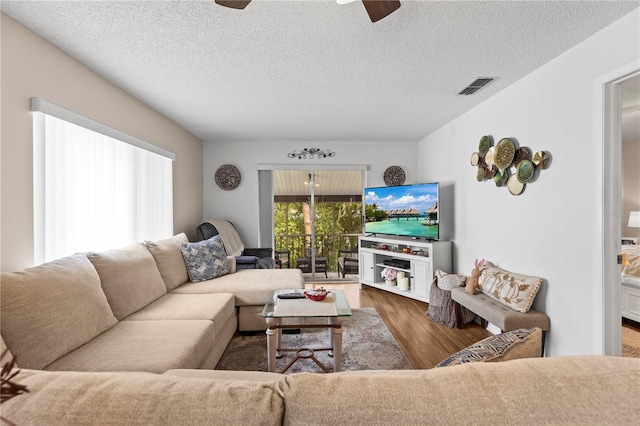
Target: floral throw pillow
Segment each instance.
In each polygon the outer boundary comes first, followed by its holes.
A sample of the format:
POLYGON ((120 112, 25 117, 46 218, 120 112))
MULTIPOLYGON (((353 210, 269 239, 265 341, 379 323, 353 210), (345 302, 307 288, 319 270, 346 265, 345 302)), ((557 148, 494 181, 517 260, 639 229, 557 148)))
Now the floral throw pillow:
POLYGON ((465 286, 468 277, 464 275, 453 274, 447 273, 441 270, 437 269, 436 272, 437 281, 437 285, 440 289, 445 290, 450 290, 455 287, 460 287, 465 286))
POLYGON ((480 277, 478 279, 478 288, 486 295, 519 312, 526 313, 531 307, 541 284, 541 278, 510 272, 497 267, 489 262, 486 262, 481 269, 480 277))
POLYGON ((207 240, 193 243, 185 243, 181 244, 181 249, 185 262, 190 281, 195 282, 203 281, 215 278, 226 274, 231 271, 231 266, 226 254, 223 242, 219 235, 217 235, 207 240))

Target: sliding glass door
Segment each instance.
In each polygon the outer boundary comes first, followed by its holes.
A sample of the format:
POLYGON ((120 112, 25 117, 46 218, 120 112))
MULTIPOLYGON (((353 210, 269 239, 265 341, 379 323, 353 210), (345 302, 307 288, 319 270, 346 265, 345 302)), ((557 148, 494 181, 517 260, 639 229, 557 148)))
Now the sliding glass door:
MULTIPOLYGON (((363 171, 359 170, 273 170, 274 245, 280 263, 289 267, 301 269, 307 278, 314 280, 338 279, 338 258, 346 252, 354 253, 357 249, 357 237, 361 234, 363 177, 363 171)), ((358 275, 351 272, 351 279, 358 275)), ((349 278, 344 275, 339 278, 349 278)))

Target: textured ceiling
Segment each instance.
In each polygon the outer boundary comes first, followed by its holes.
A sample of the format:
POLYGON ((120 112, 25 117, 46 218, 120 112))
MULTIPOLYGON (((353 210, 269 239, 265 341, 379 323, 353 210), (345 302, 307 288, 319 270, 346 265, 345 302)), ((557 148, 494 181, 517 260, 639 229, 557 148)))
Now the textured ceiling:
POLYGON ((334 0, 254 1, 241 11, 220 7, 212 1, 170 1, 1 2, 1 10, 120 87, 206 141, 257 140, 418 140, 639 6, 638 2, 585 1, 481 2, 447 1, 402 1, 402 7, 382 21, 371 23, 361 2, 338 5, 334 0), (499 78, 472 97, 455 95, 479 76, 499 78))

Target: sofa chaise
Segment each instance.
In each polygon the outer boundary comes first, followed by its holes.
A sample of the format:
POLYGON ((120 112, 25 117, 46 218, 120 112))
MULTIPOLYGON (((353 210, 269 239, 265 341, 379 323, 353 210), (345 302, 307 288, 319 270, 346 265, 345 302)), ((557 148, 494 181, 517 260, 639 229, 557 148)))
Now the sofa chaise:
POLYGON ((266 324, 260 315, 261 309, 275 288, 304 288, 302 273, 297 270, 243 270, 198 282, 191 282, 181 248, 190 245, 184 233, 165 240, 133 244, 124 248, 97 253, 76 254, 18 272, 2 273, 0 280, 0 323, 3 342, 15 357, 20 368, 57 371, 139 371, 162 373, 170 369, 193 368, 214 369, 236 330, 266 330, 266 324))

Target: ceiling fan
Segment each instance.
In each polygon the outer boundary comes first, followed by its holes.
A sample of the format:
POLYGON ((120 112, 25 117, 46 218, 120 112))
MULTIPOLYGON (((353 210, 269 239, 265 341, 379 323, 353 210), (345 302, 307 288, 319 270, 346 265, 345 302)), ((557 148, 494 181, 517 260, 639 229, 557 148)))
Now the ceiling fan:
MULTIPOLYGON (((400 0, 361 0, 372 22, 376 22, 389 15, 400 7, 400 0)), ((235 9, 244 9, 252 0, 215 0, 215 3, 223 6, 235 9)), ((338 3, 344 3, 349 1, 339 0, 338 3)))

